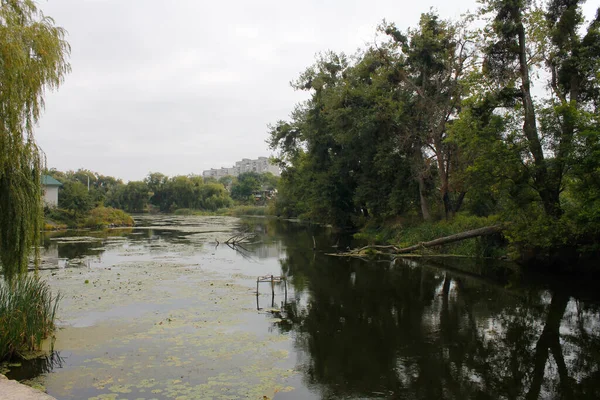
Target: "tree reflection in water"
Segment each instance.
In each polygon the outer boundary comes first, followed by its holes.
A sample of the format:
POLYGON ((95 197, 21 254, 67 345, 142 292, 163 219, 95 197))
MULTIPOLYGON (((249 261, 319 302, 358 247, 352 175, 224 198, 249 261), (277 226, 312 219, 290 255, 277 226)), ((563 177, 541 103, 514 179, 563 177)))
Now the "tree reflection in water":
MULTIPOLYGON (((366 263, 360 260, 339 259, 311 252, 313 231, 303 235, 293 235, 293 242, 286 243, 287 257, 281 261, 281 268, 296 292, 281 311, 284 319, 275 323, 280 330, 294 332, 295 348, 306 357, 299 357, 306 384, 324 398, 363 397, 433 399, 477 399, 600 398, 600 311, 597 302, 583 301, 562 288, 542 288, 531 285, 515 285, 507 279, 490 279, 480 275, 435 267, 426 262, 366 263)), ((316 242, 331 242, 331 238, 319 237, 316 242)))

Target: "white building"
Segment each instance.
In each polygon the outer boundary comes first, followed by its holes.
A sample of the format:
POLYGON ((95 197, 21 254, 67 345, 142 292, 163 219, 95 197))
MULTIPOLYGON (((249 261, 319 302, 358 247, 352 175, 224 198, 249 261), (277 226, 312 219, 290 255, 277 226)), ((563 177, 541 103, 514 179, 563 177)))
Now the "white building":
POLYGON ((49 207, 58 207, 58 193, 59 187, 63 185, 58 181, 50 176, 46 175, 42 175, 42 182, 44 201, 45 205, 49 207))
POLYGON ((237 176, 243 173, 250 172, 264 173, 269 172, 276 176, 280 176, 280 172, 278 167, 270 163, 268 157, 260 157, 254 160, 245 158, 235 163, 235 166, 228 168, 212 169, 204 171, 202 175, 206 178, 211 177, 218 179, 225 176, 237 176))

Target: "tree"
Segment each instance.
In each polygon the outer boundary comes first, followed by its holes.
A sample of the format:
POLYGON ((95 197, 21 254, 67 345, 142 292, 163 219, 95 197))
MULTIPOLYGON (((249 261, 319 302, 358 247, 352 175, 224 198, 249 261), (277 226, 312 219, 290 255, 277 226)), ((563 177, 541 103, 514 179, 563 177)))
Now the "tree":
POLYGON ((488 45, 486 67, 488 76, 496 80, 502 85, 502 89, 511 89, 514 96, 520 99, 522 106, 523 132, 526 149, 534 162, 531 174, 535 187, 539 194, 547 215, 557 216, 561 214, 559 198, 559 187, 552 183, 548 174, 548 167, 538 129, 536 113, 531 92, 530 64, 532 60, 528 53, 528 39, 524 17, 529 2, 524 0, 492 0, 487 3, 488 7, 486 11, 495 13, 492 28, 494 35, 494 42, 488 45))
POLYGON ((421 14, 418 29, 409 29, 406 34, 401 33, 393 24, 383 24, 380 29, 389 35, 391 40, 381 47, 379 53, 387 63, 391 63, 394 73, 393 77, 402 90, 407 92, 408 113, 409 120, 399 132, 404 142, 412 147, 414 173, 419 185, 422 213, 424 220, 430 219, 425 190, 424 178, 436 175, 438 182, 439 198, 442 202, 446 218, 450 218, 459 211, 466 193, 465 188, 453 183, 452 177, 458 161, 457 148, 447 140, 449 128, 458 115, 467 89, 464 80, 465 75, 472 70, 475 58, 473 41, 470 32, 465 28, 466 21, 454 22, 440 20, 434 12, 421 14))
POLYGON ((148 187, 151 193, 150 202, 152 205, 157 206, 163 211, 163 203, 165 202, 164 195, 165 197, 164 189, 166 184, 168 180, 167 176, 161 173, 155 172, 151 172, 144 180, 148 187))
POLYGON ((43 154, 35 142, 33 128, 39 119, 44 105, 43 95, 46 89, 57 89, 70 69, 66 58, 71 50, 65 39, 65 30, 54 25, 54 21, 40 12, 32 0, 1 0, 0 5, 0 91, 0 111, 2 118, 0 125, 0 260, 5 279, 10 279, 17 274, 26 271, 30 250, 39 238, 39 233, 42 221, 41 178, 44 163, 43 154))
POLYGON ((232 184, 238 180, 234 177, 229 175, 225 176, 224 176, 218 179, 218 182, 224 186, 225 188, 229 190, 232 184))
POLYGON ((227 191, 223 185, 219 183, 215 183, 210 181, 201 186, 200 191, 200 195, 201 199, 200 204, 200 208, 206 210, 215 211, 220 208, 223 208, 231 206, 232 201, 227 191))
POLYGON ((237 178, 237 182, 233 183, 231 189, 231 197, 235 200, 246 202, 253 193, 261 189, 261 182, 262 180, 260 174, 253 172, 241 173, 237 178))
POLYGON ((270 172, 266 172, 261 174, 260 177, 262 184, 263 188, 267 190, 272 190, 276 189, 280 178, 276 176, 270 172))
POLYGON ((231 205, 231 199, 225 188, 222 184, 212 180, 205 181, 201 176, 194 175, 169 177, 159 173, 150 173, 144 182, 146 183, 151 193, 150 202, 153 205, 159 207, 162 212, 171 212, 181 208, 214 210, 231 205))
POLYGON ((145 181, 131 181, 126 184, 121 184, 114 187, 109 191, 106 197, 106 204, 112 207, 121 209, 130 212, 144 212, 148 204, 150 193, 148 186, 145 181))
POLYGON ((518 137, 523 149, 523 165, 533 187, 537 191, 546 215, 558 219, 563 213, 560 196, 564 189, 564 178, 572 166, 582 128, 583 116, 598 107, 598 62, 600 54, 598 28, 599 16, 592 22, 583 38, 579 34, 583 19, 581 12, 581 0, 550 0, 545 11, 529 1, 519 0, 490 0, 485 2, 483 11, 492 15, 490 42, 485 50, 486 56, 484 71, 496 86, 489 97, 512 97, 521 107, 514 109, 522 123, 522 129, 518 137), (543 101, 533 102, 531 75, 545 68, 550 76, 548 84, 550 92, 543 101))
POLYGON ((59 190, 59 202, 58 204, 59 208, 70 210, 78 214, 83 214, 93 208, 93 200, 85 185, 78 181, 68 181, 63 184, 59 190))

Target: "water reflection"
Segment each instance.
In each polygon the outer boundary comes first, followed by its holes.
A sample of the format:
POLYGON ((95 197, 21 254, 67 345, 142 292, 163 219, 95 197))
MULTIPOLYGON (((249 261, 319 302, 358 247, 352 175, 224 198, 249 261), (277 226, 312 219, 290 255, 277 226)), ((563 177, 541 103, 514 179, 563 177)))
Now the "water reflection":
POLYGON ((89 267, 92 261, 100 262, 102 254, 109 248, 116 244, 121 245, 125 239, 129 240, 134 239, 141 239, 140 235, 133 235, 133 230, 130 228, 114 229, 99 231, 91 231, 87 230, 75 231, 65 231, 45 232, 43 236, 43 240, 40 252, 40 256, 42 263, 40 269, 50 269, 82 266, 89 267))
POLYGON ((6 374, 7 378, 20 381, 36 377, 62 367, 65 361, 64 357, 61 357, 60 352, 55 352, 53 351, 48 354, 23 362, 21 368, 9 370, 6 374))
MULTIPOLYGON (((349 236, 333 233, 319 226, 262 219, 249 219, 239 229, 254 231, 258 237, 239 248, 210 245, 210 252, 229 252, 228 263, 217 263, 219 271, 232 271, 251 288, 256 282, 245 277, 271 273, 285 276, 289 285, 287 295, 283 286, 272 293, 267 284, 256 299, 257 312, 268 314, 263 326, 290 336, 289 348, 302 376, 301 382, 291 382, 297 391, 277 394, 276 398, 342 398, 477 399, 600 398, 600 309, 595 281, 587 291, 581 282, 562 279, 556 282, 547 277, 523 276, 518 269, 463 259, 423 260, 416 259, 363 261, 324 255, 355 245, 349 236)), ((213 237, 212 231, 194 229, 205 220, 179 217, 175 220, 160 216, 156 221, 145 215, 140 221, 143 227, 120 231, 60 233, 48 236, 44 243, 44 259, 55 268, 62 259, 71 267, 80 259, 105 265, 155 257, 159 260, 186 258, 190 264, 201 263, 209 269, 213 258, 195 252, 213 237), (188 228, 174 230, 175 225, 188 228)), ((41 360, 38 375, 62 365, 41 360)), ((249 296, 249 308, 255 300, 249 296)))
MULTIPOLYGON (((415 260, 392 263, 366 263, 360 260, 339 259, 312 252, 312 233, 298 231, 290 235, 288 226, 280 237, 287 251, 287 256, 281 260, 281 269, 295 288, 296 297, 283 306, 274 325, 283 332, 293 332, 295 349, 302 354, 300 366, 306 383, 321 398, 364 398, 391 397, 429 399, 450 398, 458 399, 473 398, 481 399, 600 398, 600 310, 596 302, 583 302, 574 294, 557 287, 543 287, 524 284, 516 271, 495 266, 469 265, 464 261, 445 269, 415 260)), ((318 240, 332 242, 331 238, 321 236, 318 240)))

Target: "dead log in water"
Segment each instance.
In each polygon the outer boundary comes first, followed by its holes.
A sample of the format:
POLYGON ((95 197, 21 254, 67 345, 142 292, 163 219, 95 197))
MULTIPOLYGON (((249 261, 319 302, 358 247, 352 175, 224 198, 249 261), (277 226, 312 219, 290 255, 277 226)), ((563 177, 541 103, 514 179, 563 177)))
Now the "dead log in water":
POLYGON ((396 250, 396 254, 410 253, 419 249, 433 247, 451 243, 477 237, 489 235, 501 232, 503 227, 500 225, 493 225, 463 232, 456 234, 436 239, 431 241, 419 243, 419 244, 396 250))
POLYGON ((344 256, 362 256, 367 251, 374 251, 381 254, 407 254, 421 249, 439 246, 476 237, 489 235, 501 232, 503 228, 502 225, 494 225, 475 229, 444 237, 438 238, 434 240, 426 242, 422 242, 408 247, 402 248, 392 245, 369 245, 358 249, 354 249, 346 253, 331 254, 331 255, 344 256))

